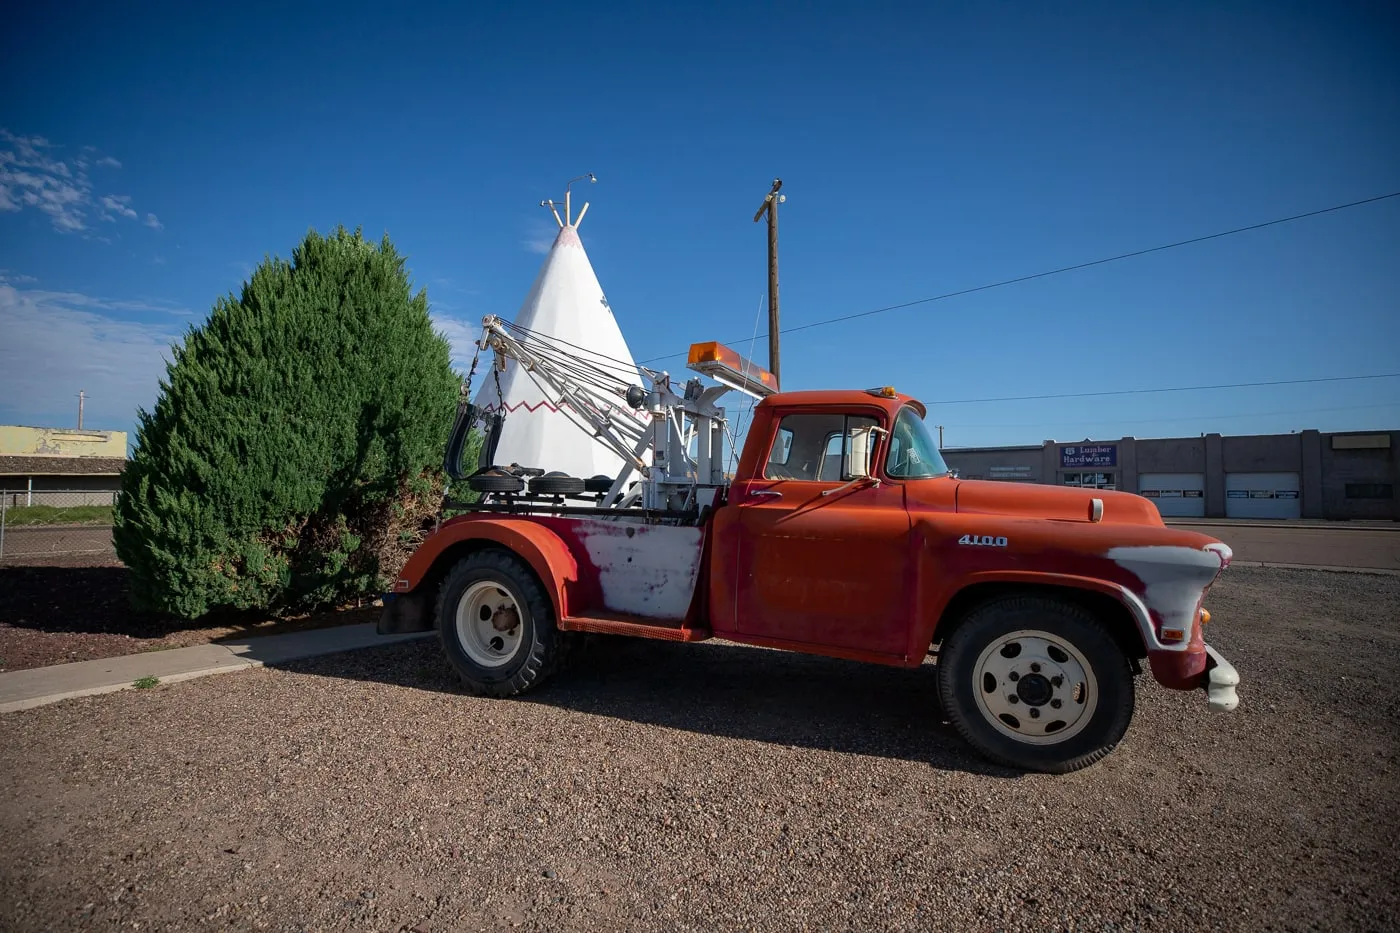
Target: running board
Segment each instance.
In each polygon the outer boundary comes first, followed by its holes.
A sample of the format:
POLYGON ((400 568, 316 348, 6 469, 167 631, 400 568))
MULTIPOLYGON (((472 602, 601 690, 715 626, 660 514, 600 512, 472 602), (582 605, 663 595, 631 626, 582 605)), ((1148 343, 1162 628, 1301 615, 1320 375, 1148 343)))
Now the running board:
POLYGON ((681 642, 703 641, 713 637, 709 628, 686 628, 683 624, 644 619, 619 615, 595 615, 591 616, 572 616, 563 618, 558 625, 561 630, 612 634, 681 642))

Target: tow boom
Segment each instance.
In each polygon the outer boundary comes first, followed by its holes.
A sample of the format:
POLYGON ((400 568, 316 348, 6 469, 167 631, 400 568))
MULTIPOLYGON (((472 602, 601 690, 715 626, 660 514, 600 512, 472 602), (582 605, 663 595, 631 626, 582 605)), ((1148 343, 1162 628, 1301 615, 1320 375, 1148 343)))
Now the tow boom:
POLYGON ((706 387, 699 378, 691 378, 677 390, 668 372, 636 368, 490 316, 483 318, 479 348, 494 351, 494 365, 501 371, 513 359, 548 398, 585 433, 623 458, 623 466, 603 500, 602 507, 696 512, 712 503, 726 483, 724 472, 727 419, 717 400, 732 389, 760 398, 777 390, 772 376, 718 343, 696 344, 691 350, 689 367, 722 383, 706 387), (633 384, 626 377, 639 377, 646 385, 633 384), (628 486, 634 472, 641 480, 628 486))

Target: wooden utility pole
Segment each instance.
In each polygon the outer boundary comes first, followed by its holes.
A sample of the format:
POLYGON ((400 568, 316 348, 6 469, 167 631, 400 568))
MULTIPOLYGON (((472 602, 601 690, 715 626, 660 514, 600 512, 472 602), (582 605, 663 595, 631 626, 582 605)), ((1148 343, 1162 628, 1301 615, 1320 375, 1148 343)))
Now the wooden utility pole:
POLYGON ((81 390, 78 394, 79 405, 78 410, 78 428, 80 431, 83 427, 85 391, 81 390))
POLYGON ((754 218, 755 224, 767 214, 768 228, 768 251, 769 369, 773 374, 777 383, 781 388, 779 335, 778 237, 778 205, 785 201, 785 196, 779 194, 782 184, 781 179, 775 179, 771 189, 754 218))
POLYGON ((943 448, 944 444, 944 426, 940 425, 936 425, 937 429, 939 433, 939 446, 940 452, 943 448))

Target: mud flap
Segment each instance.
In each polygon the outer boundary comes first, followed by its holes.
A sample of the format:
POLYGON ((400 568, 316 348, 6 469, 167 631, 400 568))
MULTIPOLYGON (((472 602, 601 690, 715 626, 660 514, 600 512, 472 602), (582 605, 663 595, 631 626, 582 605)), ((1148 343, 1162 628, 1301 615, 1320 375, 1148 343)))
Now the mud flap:
POLYGON ((430 631, 434 628, 433 621, 426 610, 423 591, 403 594, 386 594, 383 598, 384 604, 377 628, 377 633, 381 635, 404 634, 430 631))

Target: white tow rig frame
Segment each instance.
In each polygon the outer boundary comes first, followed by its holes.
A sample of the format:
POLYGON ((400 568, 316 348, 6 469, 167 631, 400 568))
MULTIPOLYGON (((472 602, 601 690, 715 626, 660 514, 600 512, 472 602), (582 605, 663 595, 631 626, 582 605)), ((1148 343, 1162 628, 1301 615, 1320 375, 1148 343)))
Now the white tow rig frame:
MULTIPOLYGON (((624 393, 610 393, 574 377, 546 353, 513 335, 498 316, 484 317, 479 348, 495 352, 494 366, 503 371, 507 360, 514 360, 556 407, 595 440, 620 455, 625 463, 601 502, 602 509, 642 509, 698 513, 713 505, 720 490, 728 484, 724 475, 727 423, 725 410, 715 402, 732 388, 758 399, 775 392, 759 368, 731 352, 739 367, 719 361, 692 363, 689 367, 722 383, 706 387, 699 378, 689 378, 677 394, 668 372, 637 368, 650 386, 632 386, 624 393), (649 425, 623 407, 649 414, 649 425), (634 471, 640 475, 640 482, 628 485, 634 471), (689 454, 692 440, 696 453, 689 454)), ((570 368, 591 367, 587 358, 578 355, 570 359, 570 368)))

